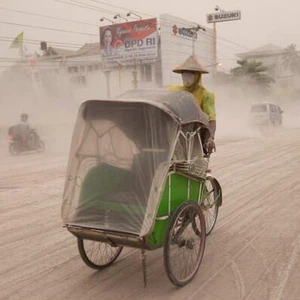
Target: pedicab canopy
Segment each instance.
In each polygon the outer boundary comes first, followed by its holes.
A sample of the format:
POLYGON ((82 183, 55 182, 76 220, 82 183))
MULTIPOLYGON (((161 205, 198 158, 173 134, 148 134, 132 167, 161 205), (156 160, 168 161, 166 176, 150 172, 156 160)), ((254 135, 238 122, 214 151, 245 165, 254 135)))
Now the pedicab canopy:
POLYGON ((180 130, 185 126, 196 123, 207 127, 208 121, 207 116, 202 112, 192 94, 184 91, 153 90, 149 91, 131 91, 118 97, 114 100, 92 100, 84 102, 80 107, 74 130, 71 144, 62 205, 62 216, 64 224, 126 233, 143 236, 149 233, 154 223, 164 185, 173 159, 173 155, 180 130))

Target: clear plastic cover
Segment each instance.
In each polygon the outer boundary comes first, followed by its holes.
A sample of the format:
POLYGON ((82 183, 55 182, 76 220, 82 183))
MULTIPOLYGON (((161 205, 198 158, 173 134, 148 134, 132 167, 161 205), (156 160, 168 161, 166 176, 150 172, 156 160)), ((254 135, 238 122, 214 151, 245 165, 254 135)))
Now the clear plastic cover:
POLYGON ((81 107, 78 120, 74 130, 67 173, 62 212, 62 216, 65 223, 81 226, 124 232, 140 235, 149 231, 154 220, 162 186, 169 167, 170 155, 176 136, 178 124, 168 114, 156 107, 143 103, 126 103, 102 101, 90 101, 81 107))
POLYGON ((134 91, 121 96, 116 100, 93 100, 83 103, 79 111, 72 138, 62 206, 62 217, 65 224, 78 226, 133 234, 143 236, 149 233, 154 223, 161 195, 172 162, 171 159, 176 147, 176 156, 181 160, 186 158, 186 146, 183 139, 181 148, 177 142, 182 128, 193 127, 193 122, 200 124, 207 124, 207 117, 199 108, 193 96, 186 92, 172 92, 163 90, 158 92, 146 91, 148 92, 134 91))

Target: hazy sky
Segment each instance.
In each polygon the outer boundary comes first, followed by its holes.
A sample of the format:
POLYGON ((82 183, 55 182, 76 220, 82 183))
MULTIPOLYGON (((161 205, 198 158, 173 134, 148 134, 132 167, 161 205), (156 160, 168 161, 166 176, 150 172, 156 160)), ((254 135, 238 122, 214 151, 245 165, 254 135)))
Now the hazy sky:
POLYGON ((13 38, 23 30, 25 39, 31 42, 26 44, 29 53, 39 48, 38 41, 47 40, 51 46, 51 42, 61 43, 59 47, 74 50, 79 46, 87 42, 95 42, 99 41, 98 32, 98 26, 106 24, 98 22, 101 17, 112 19, 117 12, 124 16, 129 10, 140 14, 143 18, 152 17, 157 17, 162 13, 168 13, 200 24, 212 28, 212 24, 206 24, 206 14, 213 12, 216 5, 225 10, 241 10, 242 17, 240 21, 223 22, 216 25, 220 39, 218 45, 218 57, 223 66, 228 69, 234 66, 236 59, 235 54, 247 51, 271 43, 283 47, 293 43, 300 49, 300 36, 299 32, 300 18, 300 4, 294 0, 277 1, 271 0, 219 0, 215 2, 194 0, 179 1, 153 0, 149 1, 135 0, 112 0, 108 1, 92 0, 0 0, 0 71, 8 64, 7 58, 18 58, 18 50, 9 48, 8 38, 13 38), (44 16, 76 21, 72 22, 48 18, 44 16), (55 28, 62 31, 47 30, 55 28), (81 7, 87 5, 90 9, 81 7), (17 12, 12 10, 22 11, 23 13, 17 12), (32 13, 26 15, 24 12, 32 13), (44 15, 39 16, 33 14, 44 15), (33 26, 28 27, 23 25, 33 26))

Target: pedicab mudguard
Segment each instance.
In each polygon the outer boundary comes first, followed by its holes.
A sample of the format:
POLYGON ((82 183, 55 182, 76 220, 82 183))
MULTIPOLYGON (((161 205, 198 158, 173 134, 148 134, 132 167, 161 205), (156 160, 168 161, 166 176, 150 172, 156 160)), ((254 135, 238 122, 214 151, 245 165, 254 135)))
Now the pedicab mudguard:
POLYGON ((217 198, 217 203, 216 203, 218 207, 222 206, 222 189, 220 184, 217 179, 211 176, 209 177, 211 178, 213 183, 216 187, 218 191, 218 193, 219 193, 217 197, 218 199, 217 198))

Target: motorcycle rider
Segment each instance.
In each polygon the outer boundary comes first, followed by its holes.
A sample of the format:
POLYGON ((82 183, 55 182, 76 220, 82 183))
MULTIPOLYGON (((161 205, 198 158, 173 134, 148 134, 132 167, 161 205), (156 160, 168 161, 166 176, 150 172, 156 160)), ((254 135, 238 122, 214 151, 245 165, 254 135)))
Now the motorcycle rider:
POLYGON ((216 150, 214 139, 216 128, 215 98, 214 94, 207 91, 202 84, 202 74, 206 74, 209 73, 198 61, 194 55, 191 55, 184 63, 177 67, 172 72, 177 73, 182 74, 183 86, 172 86, 168 88, 171 90, 182 90, 190 92, 193 94, 203 112, 207 114, 209 121, 209 126, 210 136, 206 144, 207 150, 210 153, 216 150))
POLYGON ((29 117, 27 113, 22 113, 20 117, 20 122, 15 125, 8 128, 8 133, 10 141, 9 146, 9 150, 11 154, 16 155, 22 152, 35 150, 42 153, 45 149, 45 144, 40 138, 35 129, 30 126, 28 122, 29 117))
POLYGON ((31 129, 28 122, 29 115, 26 113, 22 113, 20 117, 20 121, 18 125, 17 126, 17 133, 19 136, 21 140, 21 143, 25 144, 23 145, 28 145, 31 129))

